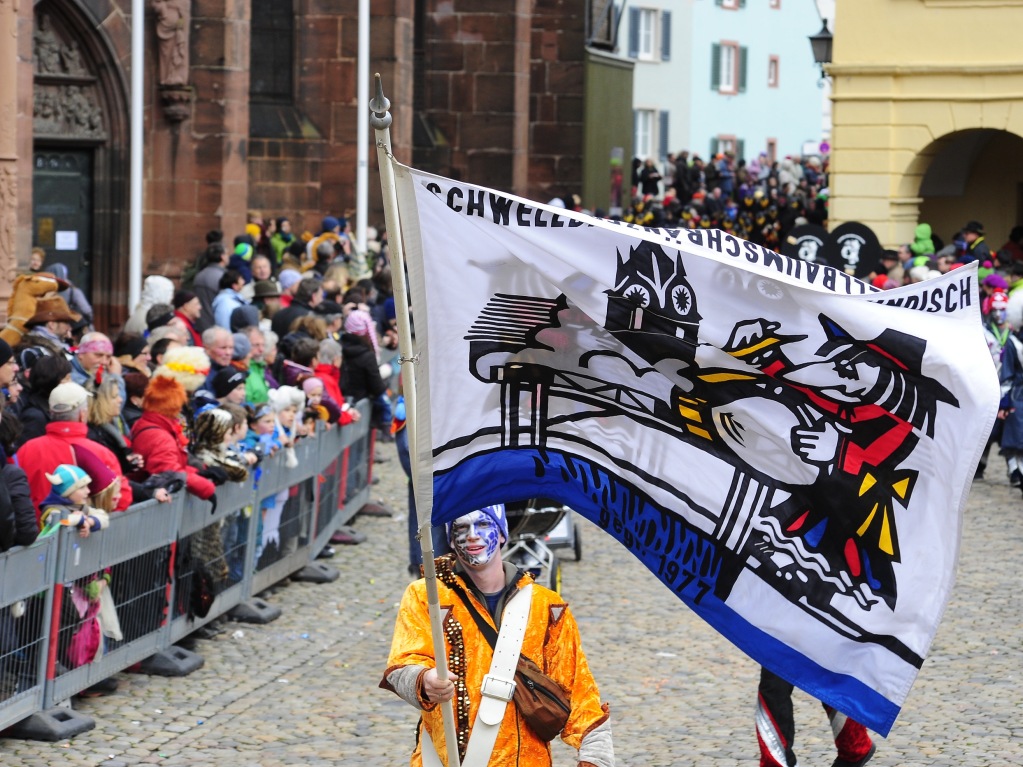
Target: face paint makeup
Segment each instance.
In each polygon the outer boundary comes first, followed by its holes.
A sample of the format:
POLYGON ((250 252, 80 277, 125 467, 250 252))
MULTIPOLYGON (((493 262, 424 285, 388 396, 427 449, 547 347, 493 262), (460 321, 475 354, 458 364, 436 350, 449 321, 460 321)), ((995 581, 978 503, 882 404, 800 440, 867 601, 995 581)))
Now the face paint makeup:
POLYGON ((451 543, 459 559, 467 566, 483 566, 490 562, 500 546, 500 530, 491 517, 480 511, 474 511, 453 521, 451 532, 451 543))

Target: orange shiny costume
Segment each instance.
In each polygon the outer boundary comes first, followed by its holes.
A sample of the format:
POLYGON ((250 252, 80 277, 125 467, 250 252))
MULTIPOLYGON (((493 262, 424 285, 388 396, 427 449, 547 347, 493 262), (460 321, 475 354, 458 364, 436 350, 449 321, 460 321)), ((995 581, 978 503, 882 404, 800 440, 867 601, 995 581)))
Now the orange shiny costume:
MULTIPOLYGON (((580 764, 613 765, 607 704, 602 704, 582 647, 577 623, 559 594, 534 584, 529 619, 521 652, 539 665, 541 669, 571 692, 571 714, 561 736, 568 745, 580 750, 580 764)), ((442 557, 437 560, 439 598, 449 667, 459 678, 453 703, 461 756, 464 752, 480 701, 480 688, 491 664, 493 652, 460 597, 445 582, 457 579, 481 615, 499 630, 470 579, 452 570, 453 557, 442 557)), ((435 666, 425 581, 421 579, 410 584, 404 593, 398 613, 388 664, 381 687, 392 690, 421 709, 420 728, 426 728, 444 765, 448 765, 441 709, 437 704, 423 700, 422 673, 435 666), (396 688, 403 673, 407 682, 415 672, 414 692, 407 683, 404 692, 396 688)), ((489 765, 526 765, 540 767, 551 764, 550 745, 538 737, 520 716, 514 702, 508 702, 489 765)), ((506 589, 496 612, 502 613, 506 597, 533 580, 532 576, 505 562, 506 589)), ((411 767, 422 766, 420 736, 411 757, 411 767)))

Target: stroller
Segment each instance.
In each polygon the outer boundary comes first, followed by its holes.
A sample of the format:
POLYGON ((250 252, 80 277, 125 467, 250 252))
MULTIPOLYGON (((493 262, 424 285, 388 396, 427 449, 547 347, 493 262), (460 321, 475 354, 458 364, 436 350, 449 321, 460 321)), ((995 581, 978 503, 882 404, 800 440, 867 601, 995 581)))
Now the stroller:
POLYGON ((537 583, 560 593, 561 589, 561 564, 553 549, 566 548, 572 549, 575 561, 580 561, 582 553, 580 531, 570 508, 553 499, 545 498, 535 498, 524 501, 504 504, 509 528, 509 538, 502 558, 532 573, 537 583))

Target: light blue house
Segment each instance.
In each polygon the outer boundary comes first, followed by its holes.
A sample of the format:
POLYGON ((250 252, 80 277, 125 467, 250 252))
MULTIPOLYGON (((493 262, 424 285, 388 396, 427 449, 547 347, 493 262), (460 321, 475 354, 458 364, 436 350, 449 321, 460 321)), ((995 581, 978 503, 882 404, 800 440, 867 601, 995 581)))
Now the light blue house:
POLYGON ((824 99, 808 38, 820 30, 821 18, 814 0, 639 0, 615 4, 620 13, 619 53, 635 60, 634 81, 634 155, 663 162, 669 152, 685 150, 705 158, 729 150, 748 160, 763 152, 776 159, 801 154, 806 145, 816 146, 821 140, 824 99))

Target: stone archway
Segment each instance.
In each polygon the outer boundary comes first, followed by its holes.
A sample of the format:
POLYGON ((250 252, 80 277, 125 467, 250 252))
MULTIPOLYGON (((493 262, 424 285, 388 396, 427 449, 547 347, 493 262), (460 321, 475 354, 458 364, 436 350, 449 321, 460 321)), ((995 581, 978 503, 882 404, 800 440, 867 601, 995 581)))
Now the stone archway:
POLYGON ((946 134, 929 143, 914 156, 900 179, 898 196, 892 201, 893 211, 908 221, 930 223, 936 234, 948 244, 953 234, 969 220, 980 220, 985 226, 989 246, 993 251, 1003 243, 1012 227, 1023 222, 1023 138, 1009 131, 990 128, 970 128, 946 134))
POLYGON ((96 327, 107 329, 124 321, 127 291, 128 191, 128 100, 125 76, 103 27, 78 0, 41 0, 34 5, 33 46, 33 244, 47 249, 47 262, 65 261, 73 274, 82 276, 80 287, 91 297, 96 327))

